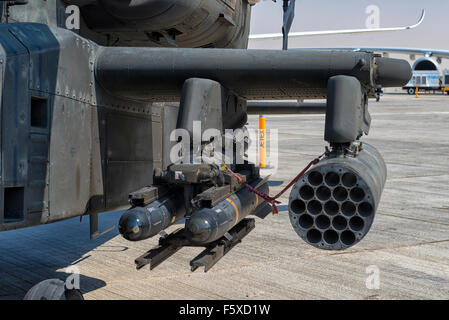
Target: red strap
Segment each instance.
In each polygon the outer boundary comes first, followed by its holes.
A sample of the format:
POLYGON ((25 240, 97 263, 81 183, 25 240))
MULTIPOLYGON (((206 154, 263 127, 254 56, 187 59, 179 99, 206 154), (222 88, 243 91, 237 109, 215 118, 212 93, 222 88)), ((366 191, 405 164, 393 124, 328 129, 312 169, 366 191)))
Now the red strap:
POLYGON ((270 197, 270 196, 260 191, 243 181, 243 180, 240 176, 228 169, 229 172, 248 188, 252 192, 258 195, 268 203, 272 205, 273 209, 273 214, 277 214, 279 213, 278 209, 276 205, 282 203, 276 199, 280 197, 294 185, 311 167, 319 163, 322 156, 320 156, 309 163, 284 189, 274 197, 270 197))
POLYGON ((320 158, 315 158, 317 159, 312 160, 289 184, 278 194, 274 197, 274 199, 278 199, 281 196, 295 184, 310 168, 311 167, 319 163, 320 162, 320 158))

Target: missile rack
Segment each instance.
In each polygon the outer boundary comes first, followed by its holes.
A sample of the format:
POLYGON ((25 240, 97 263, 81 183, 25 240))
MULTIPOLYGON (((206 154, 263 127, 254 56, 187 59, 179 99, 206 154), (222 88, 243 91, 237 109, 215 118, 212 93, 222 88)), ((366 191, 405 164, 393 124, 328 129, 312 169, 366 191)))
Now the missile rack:
MULTIPOLYGON (((233 176, 225 174, 215 165, 195 164, 182 164, 180 165, 171 165, 166 172, 160 172, 156 180, 160 185, 145 187, 129 195, 130 204, 134 207, 143 207, 164 197, 171 192, 186 192, 178 186, 187 187, 191 190, 195 189, 196 184, 204 185, 205 180, 222 181, 222 185, 215 184, 203 191, 198 193, 183 204, 190 207, 185 212, 202 208, 213 208, 230 197, 241 192, 245 188, 243 182, 252 183, 258 188, 267 184, 268 177, 261 180, 258 168, 251 164, 236 165, 235 169, 244 182, 240 181, 233 176)), ((209 271, 217 262, 237 245, 255 228, 255 219, 245 218, 241 220, 236 217, 234 226, 227 231, 217 240, 205 243, 200 243, 190 240, 186 228, 180 228, 167 235, 164 230, 160 232, 159 244, 136 259, 135 263, 138 270, 148 265, 151 271, 173 255, 183 247, 204 247, 203 251, 190 262, 192 272, 203 266, 205 272, 209 271)), ((264 218, 271 212, 272 208, 268 203, 258 200, 257 208, 249 213, 243 208, 234 207, 235 211, 241 209, 241 214, 245 217, 251 214, 264 218)), ((250 194, 254 197, 258 197, 245 189, 245 194, 250 194)), ((186 215, 186 222, 191 217, 186 215)))
MULTIPOLYGON (((196 257, 190 261, 191 271, 195 271, 202 266, 205 272, 209 271, 215 264, 246 237, 255 227, 255 220, 251 218, 243 220, 233 228, 224 236, 220 239, 208 244, 202 252, 196 257)), ((135 260, 136 267, 138 270, 148 265, 152 270, 185 246, 195 246, 185 237, 185 228, 180 228, 169 235, 163 236, 159 239, 159 245, 153 248, 135 260)))

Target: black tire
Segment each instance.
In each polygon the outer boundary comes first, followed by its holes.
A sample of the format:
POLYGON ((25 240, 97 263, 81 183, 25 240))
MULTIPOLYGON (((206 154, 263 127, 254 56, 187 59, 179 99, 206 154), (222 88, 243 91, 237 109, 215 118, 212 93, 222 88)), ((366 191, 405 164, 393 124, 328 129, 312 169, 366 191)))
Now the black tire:
POLYGON ((408 90, 407 88, 407 93, 410 95, 412 95, 416 93, 415 88, 409 88, 408 90))
POLYGON ((58 279, 50 279, 41 282, 30 289, 25 296, 23 300, 84 300, 83 296, 80 290, 74 289, 70 290, 66 289, 64 282, 58 279))

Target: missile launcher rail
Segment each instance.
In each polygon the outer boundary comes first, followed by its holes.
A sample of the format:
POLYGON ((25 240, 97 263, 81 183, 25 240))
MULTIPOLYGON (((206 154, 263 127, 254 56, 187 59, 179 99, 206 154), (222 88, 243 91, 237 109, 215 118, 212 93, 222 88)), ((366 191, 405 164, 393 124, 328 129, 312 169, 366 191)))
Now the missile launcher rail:
MULTIPOLYGON (((221 186, 213 186, 198 194, 187 203, 180 201, 172 201, 176 206, 166 206, 164 202, 168 197, 182 200, 183 190, 173 187, 179 184, 186 184, 193 188, 203 180, 197 177, 217 177, 216 167, 200 164, 187 164, 183 165, 172 165, 163 176, 158 177, 160 181, 166 180, 167 185, 146 187, 130 194, 130 203, 134 205, 120 220, 119 229, 123 236, 132 241, 140 241, 160 233, 159 245, 151 249, 135 260, 136 268, 140 269, 149 264, 151 271, 183 247, 205 247, 204 251, 190 262, 192 272, 203 266, 206 272, 239 243, 248 234, 255 228, 255 220, 246 218, 249 214, 253 214, 263 218, 271 212, 272 208, 257 195, 248 190, 233 175, 224 175, 225 184, 221 186), (186 217, 186 226, 175 231, 169 235, 165 234, 164 229, 178 221, 180 217, 186 217), (189 206, 195 210, 192 216, 186 216, 187 209, 183 206, 189 206), (209 225, 203 225, 212 212, 214 219, 209 225), (206 239, 199 239, 199 235, 203 235, 205 231, 211 231, 206 239), (169 196, 167 190, 172 190, 173 194, 169 196), (206 210, 205 217, 200 216, 206 210), (200 220, 200 225, 194 222, 200 220), (145 201, 152 200, 151 204, 145 201), (199 219, 195 216, 200 214, 199 219), (177 174, 173 175, 176 170, 177 174)), ((255 187, 264 190, 268 190, 267 182, 268 178, 261 179, 258 171, 253 164, 235 166, 243 181, 247 181, 255 187)))
MULTIPOLYGON (((265 198, 269 193, 267 179, 261 179, 259 170, 253 163, 233 164, 229 170, 227 165, 187 163, 169 165, 165 171, 156 171, 154 177, 156 186, 145 188, 130 195, 133 207, 120 218, 119 230, 127 240, 140 241, 162 233, 167 227, 184 218, 185 226, 170 235, 161 237, 157 246, 135 260, 137 270, 149 264, 152 270, 184 246, 205 247, 204 251, 190 262, 192 272, 203 266, 206 272, 246 236, 254 227, 254 219, 245 219, 250 215, 265 217, 272 208, 265 198)), ((344 250, 358 243, 370 230, 386 179, 387 171, 383 158, 375 148, 360 141, 361 136, 369 133, 371 118, 367 107, 368 93, 358 78, 338 74, 328 80, 324 139, 329 143, 324 158, 299 179, 291 191, 289 202, 289 214, 292 226, 299 236, 310 245, 327 250, 344 250)), ((217 126, 222 129, 230 127, 240 127, 243 117, 236 117, 229 123, 223 97, 229 97, 229 93, 218 82, 202 79, 189 79, 184 85, 177 127, 193 132, 193 121, 199 121, 206 127, 217 126)), ((200 146, 205 149, 207 141, 200 146)))
MULTIPOLYGON (((190 261, 191 271, 195 271, 202 266, 205 272, 209 271, 215 264, 237 245, 255 228, 255 219, 244 219, 234 227, 224 236, 218 240, 206 245, 204 250, 200 254, 190 261)), ((159 239, 159 245, 153 248, 135 260, 136 267, 138 270, 148 265, 151 271, 182 248, 188 246, 198 246, 191 243, 187 238, 185 234, 185 229, 181 228, 170 234, 159 239)))

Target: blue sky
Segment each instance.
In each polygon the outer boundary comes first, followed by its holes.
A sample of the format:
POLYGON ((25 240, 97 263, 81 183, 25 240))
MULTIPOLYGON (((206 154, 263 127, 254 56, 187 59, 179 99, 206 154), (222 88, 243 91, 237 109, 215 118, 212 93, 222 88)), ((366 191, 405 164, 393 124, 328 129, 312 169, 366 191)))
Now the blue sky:
MULTIPOLYGON (((367 5, 377 5, 380 10, 380 27, 390 27, 414 24, 418 19, 422 9, 426 9, 426 19, 417 29, 392 33, 361 35, 345 35, 310 37, 295 39, 290 42, 290 47, 341 46, 384 46, 428 48, 449 50, 449 35, 446 31, 449 24, 449 0, 365 0, 297 0, 295 21, 292 27, 292 31, 308 31, 334 29, 342 29, 365 28, 365 22, 368 16, 365 12, 367 5)), ((282 20, 282 0, 278 0, 276 4, 270 0, 263 0, 253 8, 251 27, 251 34, 280 32, 282 20)), ((277 48, 281 46, 280 41, 264 41, 250 44, 250 48, 277 48)))

